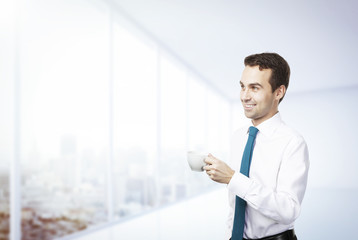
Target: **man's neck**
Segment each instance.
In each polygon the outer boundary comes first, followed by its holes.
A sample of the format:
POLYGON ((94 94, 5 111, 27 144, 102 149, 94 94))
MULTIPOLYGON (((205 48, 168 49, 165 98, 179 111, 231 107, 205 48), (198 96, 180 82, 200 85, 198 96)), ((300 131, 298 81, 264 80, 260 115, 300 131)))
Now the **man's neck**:
POLYGON ((267 115, 263 118, 256 119, 252 119, 251 121, 253 125, 254 127, 255 125, 255 127, 269 119, 270 119, 274 116, 280 111, 277 110, 271 114, 267 115))

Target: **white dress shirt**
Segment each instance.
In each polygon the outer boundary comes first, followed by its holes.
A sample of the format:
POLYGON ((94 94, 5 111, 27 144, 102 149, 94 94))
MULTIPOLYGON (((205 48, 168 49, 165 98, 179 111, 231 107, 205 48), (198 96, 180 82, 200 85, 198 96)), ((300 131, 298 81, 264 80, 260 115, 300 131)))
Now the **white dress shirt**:
POLYGON ((281 119, 279 112, 271 118, 256 126, 259 130, 255 142, 251 163, 249 178, 240 173, 241 160, 248 137, 248 130, 249 126, 240 129, 233 133, 231 151, 231 161, 229 165, 236 171, 227 187, 229 194, 229 214, 228 219, 227 240, 231 237, 235 207, 235 197, 236 195, 243 199, 247 202, 244 232, 244 238, 255 239, 277 234, 293 228, 295 219, 299 216, 301 203, 303 199, 306 187, 309 167, 309 158, 307 146, 303 137, 294 130, 286 125, 281 119))

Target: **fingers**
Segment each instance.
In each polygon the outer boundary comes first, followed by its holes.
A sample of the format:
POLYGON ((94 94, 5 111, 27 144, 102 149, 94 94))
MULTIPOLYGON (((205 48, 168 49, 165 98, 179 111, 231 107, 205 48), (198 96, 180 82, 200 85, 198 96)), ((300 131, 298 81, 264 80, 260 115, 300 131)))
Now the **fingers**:
POLYGON ((213 159, 211 159, 208 155, 204 160, 205 163, 208 164, 212 164, 213 163, 213 159))
POLYGON ((214 170, 218 161, 218 159, 216 159, 213 155, 209 153, 207 157, 204 160, 204 161, 207 165, 202 168, 207 172, 208 175, 210 175, 209 171, 212 170, 214 170))
POLYGON ((217 160, 210 152, 208 155, 204 160, 204 162, 211 165, 211 164, 215 163, 216 159, 217 160))
POLYGON ((202 168, 206 171, 206 173, 209 177, 213 179, 213 178, 217 173, 216 165, 214 164, 209 164, 211 165, 207 165, 202 168))
POLYGON ((210 165, 207 165, 202 168, 206 171, 211 169, 210 165))
POLYGON ((206 170, 206 173, 210 179, 211 178, 213 181, 214 179, 215 175, 213 171, 211 170, 206 170))
POLYGON ((217 169, 217 164, 219 161, 218 159, 214 157, 210 152, 207 157, 204 160, 204 161, 207 165, 202 168, 206 171, 206 173, 209 177, 210 178, 215 181, 215 179, 217 174, 216 167, 217 169))

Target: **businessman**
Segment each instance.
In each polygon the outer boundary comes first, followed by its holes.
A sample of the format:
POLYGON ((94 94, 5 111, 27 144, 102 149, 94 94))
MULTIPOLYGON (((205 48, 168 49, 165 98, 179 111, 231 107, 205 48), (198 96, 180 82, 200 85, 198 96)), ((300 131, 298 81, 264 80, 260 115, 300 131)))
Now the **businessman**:
POLYGON ((299 215, 307 183, 309 164, 309 157, 306 142, 300 134, 284 123, 278 109, 280 103, 284 97, 289 84, 290 70, 288 63, 279 55, 275 53, 262 53, 248 56, 244 61, 245 66, 240 82, 241 89, 240 96, 245 116, 251 120, 251 124, 236 131, 233 135, 231 143, 231 157, 229 165, 210 154, 204 159, 207 164, 204 168, 209 177, 216 182, 227 184, 229 199, 229 212, 226 239, 236 240, 249 239, 274 240, 298 240, 294 230, 294 223, 299 215))

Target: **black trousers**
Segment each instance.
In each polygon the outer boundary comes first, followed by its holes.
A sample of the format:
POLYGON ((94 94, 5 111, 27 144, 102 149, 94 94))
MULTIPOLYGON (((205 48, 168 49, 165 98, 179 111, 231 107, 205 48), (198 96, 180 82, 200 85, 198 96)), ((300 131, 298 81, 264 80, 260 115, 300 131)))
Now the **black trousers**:
MULTIPOLYGON (((254 239, 257 240, 298 240, 296 235, 295 234, 294 230, 292 229, 293 230, 288 230, 282 233, 258 239, 254 239)), ((247 239, 243 238, 243 240, 255 240, 253 239, 247 239)), ((231 238, 229 239, 231 240, 231 238)))

